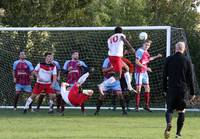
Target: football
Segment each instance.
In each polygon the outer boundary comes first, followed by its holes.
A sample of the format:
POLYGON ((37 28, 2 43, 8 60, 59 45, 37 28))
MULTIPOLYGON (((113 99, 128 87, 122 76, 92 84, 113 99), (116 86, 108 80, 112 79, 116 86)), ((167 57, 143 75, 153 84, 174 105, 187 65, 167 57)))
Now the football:
POLYGON ((148 34, 145 32, 141 32, 139 35, 139 39, 142 40, 146 40, 148 38, 148 34))

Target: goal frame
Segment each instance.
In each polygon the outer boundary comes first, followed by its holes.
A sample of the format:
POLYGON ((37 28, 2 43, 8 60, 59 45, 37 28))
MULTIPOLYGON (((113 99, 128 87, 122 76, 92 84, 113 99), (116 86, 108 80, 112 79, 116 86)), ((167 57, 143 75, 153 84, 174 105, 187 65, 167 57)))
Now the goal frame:
MULTIPOLYGON (((96 31, 94 30, 99 31, 114 30, 115 26, 112 26, 108 27, 0 27, 0 31, 96 31)), ((166 57, 170 56, 171 52, 171 29, 175 27, 167 26, 122 26, 123 30, 166 30, 166 57)), ((14 107, 12 106, 0 106, 0 108, 6 109, 4 108, 10 109, 14 107)), ((166 109, 166 105, 165 108, 152 108, 152 110, 160 110, 165 111, 166 109)), ((200 109, 187 109, 187 111, 195 111, 199 112, 200 110, 200 109)), ((80 109, 80 107, 74 107, 70 106, 66 108, 75 109, 80 109)), ((95 107, 86 107, 86 109, 95 109, 95 107)), ((112 107, 102 107, 102 109, 109 109, 112 107)), ((42 106, 40 107, 45 109, 48 107, 44 106, 42 106)), ((23 108, 22 106, 18 106, 18 108, 23 108)), ((122 109, 119 107, 117 107, 117 109, 122 109)), ((135 108, 130 108, 133 109, 135 108)), ((139 108, 142 109, 144 108, 139 108)), ((178 29, 180 29, 179 27, 178 29)))

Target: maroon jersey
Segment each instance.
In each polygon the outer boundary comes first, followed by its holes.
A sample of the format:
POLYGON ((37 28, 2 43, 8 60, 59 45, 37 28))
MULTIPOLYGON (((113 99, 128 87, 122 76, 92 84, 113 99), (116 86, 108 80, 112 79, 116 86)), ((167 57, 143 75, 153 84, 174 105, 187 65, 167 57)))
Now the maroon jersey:
POLYGON ((67 60, 64 65, 63 68, 64 70, 68 72, 67 75, 66 82, 69 84, 75 84, 73 83, 77 82, 81 75, 81 66, 87 67, 87 66, 83 61, 77 60, 67 60))
POLYGON ((30 77, 31 73, 34 69, 31 62, 30 62, 26 60, 18 60, 14 62, 13 67, 13 71, 15 72, 16 84, 26 85, 30 85, 31 84, 30 77))

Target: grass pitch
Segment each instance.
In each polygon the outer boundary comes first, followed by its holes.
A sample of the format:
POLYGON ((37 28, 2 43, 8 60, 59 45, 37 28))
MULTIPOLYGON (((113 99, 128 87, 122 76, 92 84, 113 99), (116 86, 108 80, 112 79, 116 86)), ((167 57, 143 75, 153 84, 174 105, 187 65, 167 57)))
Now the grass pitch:
MULTIPOLYGON (((32 113, 22 114, 22 110, 14 111, 7 109, 0 109, 0 139, 164 139, 163 134, 165 126, 164 112, 157 112, 149 113, 142 111, 138 113, 133 111, 128 113, 128 116, 122 116, 120 110, 115 111, 109 110, 102 110, 99 116, 93 116, 94 110, 88 110, 86 116, 82 116, 80 110, 66 110, 64 116, 61 116, 57 113, 51 115, 47 114, 47 110, 42 110, 39 112, 32 113)), ((187 112, 186 115, 185 125, 182 133, 183 139, 200 139, 200 113, 196 112, 195 113, 187 112)), ((171 139, 175 138, 176 122, 176 113, 174 113, 173 122, 173 127, 171 133, 171 139)))

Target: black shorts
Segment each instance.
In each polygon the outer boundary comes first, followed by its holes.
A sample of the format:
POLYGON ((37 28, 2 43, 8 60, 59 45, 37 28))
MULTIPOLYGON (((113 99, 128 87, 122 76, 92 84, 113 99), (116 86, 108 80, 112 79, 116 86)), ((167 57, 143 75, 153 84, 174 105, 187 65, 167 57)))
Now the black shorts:
POLYGON ((175 110, 179 110, 181 111, 185 109, 186 107, 185 94, 187 93, 183 90, 174 88, 173 89, 169 89, 166 97, 167 108, 167 112, 168 111, 172 113, 175 110))

